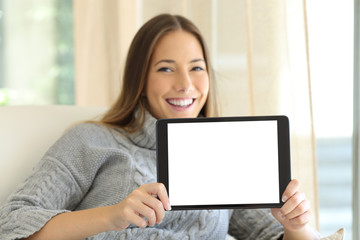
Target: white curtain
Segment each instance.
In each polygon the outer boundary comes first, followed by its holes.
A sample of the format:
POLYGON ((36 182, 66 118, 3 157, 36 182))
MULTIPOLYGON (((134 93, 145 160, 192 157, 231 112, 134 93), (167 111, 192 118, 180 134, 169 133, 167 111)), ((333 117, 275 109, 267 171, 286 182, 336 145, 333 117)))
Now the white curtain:
POLYGON ((290 118, 291 140, 292 177, 301 180, 303 190, 312 203, 313 216, 312 225, 318 229, 318 203, 315 146, 312 120, 311 87, 307 37, 306 0, 162 0, 139 0, 135 1, 115 0, 100 1, 94 0, 74 0, 76 58, 76 100, 78 105, 92 105, 109 106, 119 93, 122 70, 127 49, 136 30, 147 20, 160 13, 174 13, 184 15, 193 21, 201 30, 209 46, 218 82, 220 101, 224 116, 237 115, 260 115, 283 114, 290 118))

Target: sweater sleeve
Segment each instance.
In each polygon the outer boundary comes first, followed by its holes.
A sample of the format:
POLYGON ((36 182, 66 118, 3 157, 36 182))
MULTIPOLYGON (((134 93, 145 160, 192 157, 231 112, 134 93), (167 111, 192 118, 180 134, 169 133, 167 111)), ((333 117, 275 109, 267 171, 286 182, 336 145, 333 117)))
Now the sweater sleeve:
POLYGON ((27 237, 40 230, 51 218, 61 213, 73 210, 79 203, 90 187, 98 169, 106 157, 105 154, 100 154, 98 149, 104 142, 104 131, 98 131, 102 128, 93 124, 82 124, 71 129, 52 146, 38 164, 34 168, 32 173, 7 200, 7 201, 0 209, 0 239, 4 239, 9 240, 23 238, 27 237))
POLYGON ((269 209, 238 209, 234 210, 230 220, 229 229, 229 234, 233 236, 237 239, 256 240, 276 240, 281 239, 283 232, 283 228, 281 224, 273 217, 269 209))

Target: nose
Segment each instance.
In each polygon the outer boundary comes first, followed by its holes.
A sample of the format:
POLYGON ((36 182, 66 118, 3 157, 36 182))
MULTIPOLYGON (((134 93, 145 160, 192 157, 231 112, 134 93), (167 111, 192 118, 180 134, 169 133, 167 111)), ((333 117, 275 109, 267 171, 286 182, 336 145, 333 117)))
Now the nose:
POLYGON ((192 79, 189 73, 190 72, 184 71, 180 71, 182 72, 179 72, 177 77, 176 78, 175 86, 174 86, 176 91, 183 92, 187 93, 188 92, 192 91, 193 89, 194 88, 192 79))

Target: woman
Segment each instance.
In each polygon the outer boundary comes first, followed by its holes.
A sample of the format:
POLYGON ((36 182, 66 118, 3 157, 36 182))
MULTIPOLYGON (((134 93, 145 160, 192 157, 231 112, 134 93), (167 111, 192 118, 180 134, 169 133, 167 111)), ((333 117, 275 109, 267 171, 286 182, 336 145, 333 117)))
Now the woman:
POLYGON ((85 238, 94 239, 224 239, 227 233, 241 239, 314 239, 318 236, 308 225, 310 214, 309 202, 299 190, 299 182, 295 180, 290 182, 283 196, 284 206, 280 209, 264 210, 241 210, 171 211, 166 189, 162 184, 156 183, 155 170, 155 119, 164 118, 196 117, 200 114, 206 116, 217 116, 214 86, 214 79, 211 73, 211 66, 204 40, 196 27, 184 17, 163 14, 151 19, 137 33, 131 45, 125 68, 122 91, 117 101, 99 123, 88 123, 80 124, 72 128, 52 146, 37 166, 33 173, 0 210, 0 239, 81 239, 85 238))

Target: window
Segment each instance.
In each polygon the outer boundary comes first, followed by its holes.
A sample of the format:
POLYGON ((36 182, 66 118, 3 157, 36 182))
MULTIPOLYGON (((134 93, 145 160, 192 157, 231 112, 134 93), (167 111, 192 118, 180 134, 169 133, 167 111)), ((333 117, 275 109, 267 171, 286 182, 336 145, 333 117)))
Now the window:
POLYGON ((73 23, 72 6, 72 0, 37 0, 33 1, 13 0, 0 0, 0 105, 48 104, 74 104, 74 83, 73 34, 72 27, 73 23))
POLYGON ((331 234, 341 227, 345 227, 347 239, 352 239, 352 156, 353 98, 353 59, 354 45, 353 41, 354 21, 354 8, 353 1, 332 1, 322 0, 320 1, 307 1, 309 36, 310 59, 312 79, 314 123, 317 146, 319 193, 319 205, 320 228, 324 236, 331 234))

